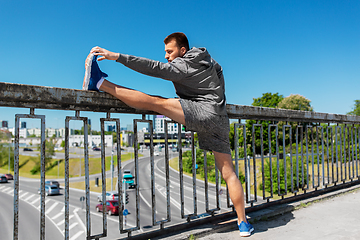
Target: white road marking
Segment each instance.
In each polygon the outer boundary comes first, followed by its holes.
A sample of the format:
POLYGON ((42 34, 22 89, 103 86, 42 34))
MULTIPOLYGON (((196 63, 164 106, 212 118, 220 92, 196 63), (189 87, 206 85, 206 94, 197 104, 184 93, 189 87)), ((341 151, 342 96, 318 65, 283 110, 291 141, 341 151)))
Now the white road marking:
POLYGON ((51 207, 46 210, 45 214, 49 214, 59 203, 57 202, 55 202, 51 207))
POLYGON ((76 240, 80 235, 84 233, 83 231, 78 231, 80 232, 77 232, 74 236, 69 239, 71 240, 76 240))
POLYGON ((64 214, 65 213, 61 212, 59 213, 52 218, 52 220, 54 220, 64 214))
MULTIPOLYGON (((65 219, 62 220, 58 223, 55 225, 59 226, 65 223, 65 219)), ((74 216, 75 215, 70 215, 69 218, 69 220, 73 218, 74 216)))
POLYGON ((27 201, 28 202, 31 198, 35 196, 36 195, 32 194, 31 195, 27 197, 24 201, 27 201))

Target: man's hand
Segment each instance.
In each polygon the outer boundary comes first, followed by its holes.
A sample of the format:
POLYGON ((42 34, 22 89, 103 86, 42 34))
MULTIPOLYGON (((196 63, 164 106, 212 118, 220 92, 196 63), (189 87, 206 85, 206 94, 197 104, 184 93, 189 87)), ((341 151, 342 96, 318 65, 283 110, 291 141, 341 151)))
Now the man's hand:
POLYGON ((93 48, 92 48, 90 52, 91 53, 93 53, 95 55, 102 56, 97 58, 98 61, 101 61, 105 59, 112 60, 117 60, 119 57, 119 53, 117 53, 111 52, 103 48, 97 46, 93 48))

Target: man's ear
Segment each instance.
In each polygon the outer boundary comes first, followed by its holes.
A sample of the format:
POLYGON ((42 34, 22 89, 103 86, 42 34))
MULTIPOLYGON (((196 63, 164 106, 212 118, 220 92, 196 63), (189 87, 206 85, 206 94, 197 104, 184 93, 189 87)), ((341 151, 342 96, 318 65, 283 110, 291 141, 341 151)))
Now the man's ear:
POLYGON ((180 52, 181 53, 181 57, 187 52, 185 47, 181 47, 180 52))

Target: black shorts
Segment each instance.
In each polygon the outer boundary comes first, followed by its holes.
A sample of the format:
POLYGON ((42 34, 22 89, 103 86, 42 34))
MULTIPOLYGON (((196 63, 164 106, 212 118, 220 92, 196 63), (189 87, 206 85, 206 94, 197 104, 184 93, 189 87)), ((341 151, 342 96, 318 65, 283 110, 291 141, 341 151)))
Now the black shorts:
POLYGON ((227 115, 217 115, 208 111, 204 109, 203 105, 199 102, 195 102, 190 100, 182 99, 179 100, 183 110, 185 118, 185 127, 187 131, 192 131, 197 132, 199 141, 200 148, 204 150, 213 151, 230 154, 231 152, 230 148, 229 135, 230 127, 229 123, 229 119, 227 115))

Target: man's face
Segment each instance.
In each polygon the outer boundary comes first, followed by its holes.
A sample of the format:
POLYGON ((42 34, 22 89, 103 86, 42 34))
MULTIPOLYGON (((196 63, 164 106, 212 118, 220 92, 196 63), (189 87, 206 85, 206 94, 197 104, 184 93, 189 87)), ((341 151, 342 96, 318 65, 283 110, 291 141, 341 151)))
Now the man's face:
POLYGON ((186 51, 185 47, 180 48, 176 42, 176 40, 172 40, 167 44, 165 44, 165 53, 166 51, 165 57, 169 63, 170 62, 174 60, 174 59, 178 57, 182 57, 186 52, 186 51))

